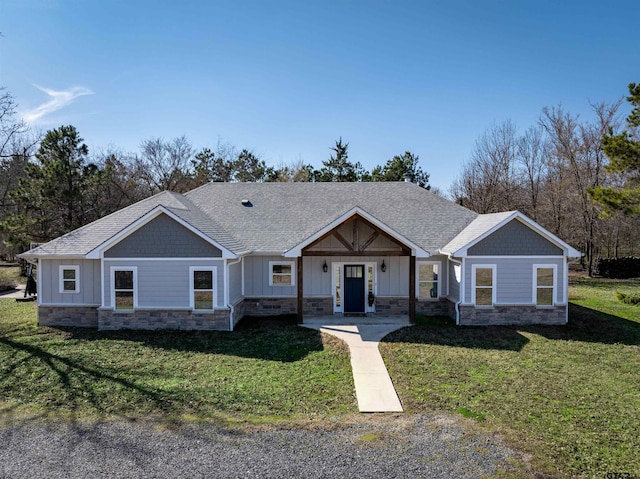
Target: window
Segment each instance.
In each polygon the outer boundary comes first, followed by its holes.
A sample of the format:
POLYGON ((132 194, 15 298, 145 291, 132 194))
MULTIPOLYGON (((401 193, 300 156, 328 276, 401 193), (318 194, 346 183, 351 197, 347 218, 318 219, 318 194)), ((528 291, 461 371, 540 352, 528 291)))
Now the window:
POLYGON ((79 266, 69 266, 63 265, 59 267, 59 287, 60 293, 79 293, 79 266))
POLYGON ((424 299, 426 298, 431 299, 435 299, 439 297, 440 267, 440 263, 436 262, 418 262, 418 279, 417 283, 418 289, 418 298, 424 299))
POLYGON ((137 293, 136 289, 137 279, 137 268, 134 267, 130 268, 112 268, 112 303, 115 310, 133 310, 137 305, 137 293))
POLYGON ((295 286, 295 277, 294 272, 295 262, 269 262, 270 275, 269 278, 269 286, 295 286))
POLYGON ((190 267, 190 305, 193 310, 210 310, 214 309, 216 302, 215 297, 216 271, 216 267, 190 267))
POLYGON ((496 292, 495 283, 496 269, 495 265, 472 265, 472 302, 477 306, 492 306, 496 301, 496 292))
POLYGON ((554 306, 555 290, 556 265, 534 265, 534 276, 533 280, 534 288, 534 296, 533 298, 536 306, 554 306))

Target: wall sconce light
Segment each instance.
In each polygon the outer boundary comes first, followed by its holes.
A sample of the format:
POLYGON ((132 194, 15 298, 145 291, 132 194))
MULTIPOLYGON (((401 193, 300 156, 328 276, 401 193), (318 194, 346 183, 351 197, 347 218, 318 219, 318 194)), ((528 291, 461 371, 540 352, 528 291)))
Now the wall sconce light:
POLYGON ((384 260, 383 261, 381 265, 381 270, 382 272, 386 272, 387 267, 384 260))
POLYGON ((322 268, 322 269, 325 274, 328 270, 328 266, 326 262, 326 260, 325 260, 323 265, 322 268))

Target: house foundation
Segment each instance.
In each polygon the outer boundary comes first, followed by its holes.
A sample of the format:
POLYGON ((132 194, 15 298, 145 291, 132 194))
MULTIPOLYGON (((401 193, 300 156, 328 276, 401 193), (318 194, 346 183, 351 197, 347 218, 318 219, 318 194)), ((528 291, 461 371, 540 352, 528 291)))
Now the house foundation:
POLYGON ((96 306, 44 306, 42 305, 38 307, 38 326, 73 327, 98 328, 98 312, 96 306))
POLYGON ((190 310, 148 310, 140 309, 124 312, 107 309, 98 309, 98 330, 105 330, 132 329, 139 330, 157 330, 162 329, 185 330, 229 330, 229 309, 222 309, 211 312, 194 312, 190 310))
POLYGON ((473 306, 460 306, 460 325, 478 326, 493 325, 528 325, 532 324, 555 325, 562 325, 566 323, 567 306, 558 306, 550 308, 541 308, 534 306, 496 306, 492 308, 477 308, 473 306))

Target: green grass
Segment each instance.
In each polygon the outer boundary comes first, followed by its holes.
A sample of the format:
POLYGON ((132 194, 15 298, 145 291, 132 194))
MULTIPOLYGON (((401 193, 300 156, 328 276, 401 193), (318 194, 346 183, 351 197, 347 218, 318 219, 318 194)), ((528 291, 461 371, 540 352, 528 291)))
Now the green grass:
POLYGON ((616 291, 638 292, 640 280, 621 281, 580 278, 571 287, 570 323, 566 326, 494 327, 456 328, 445 320, 430 319, 412 328, 406 328, 386 337, 381 350, 403 404, 410 413, 438 409, 458 413, 504 435, 511 445, 531 455, 533 468, 563 477, 605 477, 607 472, 625 472, 640 477, 640 331, 640 314, 637 306, 621 303, 616 298, 616 291))
POLYGON ((340 341, 283 320, 264 320, 241 323, 235 332, 170 332, 128 331, 106 332, 77 328, 38 328, 35 323, 35 304, 0 299, 0 399, 4 417, 21 414, 41 414, 47 416, 161 418, 205 420, 262 421, 309 418, 316 415, 351 413, 357 411, 347 348, 340 341))

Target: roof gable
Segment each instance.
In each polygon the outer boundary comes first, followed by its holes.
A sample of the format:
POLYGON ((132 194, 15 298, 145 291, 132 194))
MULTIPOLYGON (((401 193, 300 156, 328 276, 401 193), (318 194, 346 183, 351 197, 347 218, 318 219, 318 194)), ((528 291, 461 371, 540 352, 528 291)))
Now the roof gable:
POLYGON ((201 239, 208 243, 221 252, 222 258, 234 258, 237 256, 214 240, 200 231, 171 211, 162 206, 158 206, 146 214, 139 218, 134 222, 86 254, 86 258, 91 259, 98 259, 106 251, 110 249, 152 221, 160 215, 163 214, 179 224, 201 239))
POLYGON ((517 219, 512 219, 472 246, 468 248, 468 256, 494 256, 498 255, 513 256, 539 255, 558 256, 563 255, 563 251, 560 247, 544 237, 533 229, 517 219))
POLYGON ((104 251, 104 256, 114 258, 128 258, 179 257, 184 258, 207 257, 222 257, 222 251, 198 235, 165 214, 161 213, 145 224, 104 251))
MULTIPOLYGON (((457 257, 469 256, 469 249, 497 231, 515 219, 549 242, 557 247, 563 255, 574 258, 581 257, 582 253, 577 250, 529 218, 517 211, 480 215, 473 221, 458 235, 443 248, 440 250, 442 253, 457 257)), ((532 255, 532 253, 527 253, 527 255, 532 255)), ((503 255, 506 253, 502 253, 498 255, 503 255)))
POLYGON ((376 218, 359 208, 355 207, 334 220, 318 231, 314 234, 306 238, 298 244, 284 253, 284 257, 294 257, 301 256, 304 248, 312 244, 325 235, 356 216, 363 218, 389 236, 411 249, 411 254, 415 256, 424 257, 430 256, 430 253, 426 251, 411 241, 399 234, 388 226, 380 221, 376 218))

